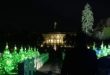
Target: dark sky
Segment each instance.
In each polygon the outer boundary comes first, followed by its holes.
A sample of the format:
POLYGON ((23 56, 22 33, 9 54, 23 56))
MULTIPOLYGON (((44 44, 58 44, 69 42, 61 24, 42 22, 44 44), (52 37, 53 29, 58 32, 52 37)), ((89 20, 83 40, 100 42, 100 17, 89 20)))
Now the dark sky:
POLYGON ((27 1, 21 0, 17 0, 11 1, 9 0, 8 2, 4 1, 1 6, 2 8, 0 10, 1 14, 0 15, 0 32, 39 32, 52 31, 53 26, 53 22, 55 21, 59 22, 58 23, 57 29, 60 31, 76 31, 77 29, 81 24, 81 12, 84 6, 87 2, 91 5, 92 8, 94 13, 95 23, 96 23, 100 20, 104 18, 106 18, 110 16, 110 2, 106 0, 100 1, 102 0, 34 0, 30 1, 26 0, 27 1))

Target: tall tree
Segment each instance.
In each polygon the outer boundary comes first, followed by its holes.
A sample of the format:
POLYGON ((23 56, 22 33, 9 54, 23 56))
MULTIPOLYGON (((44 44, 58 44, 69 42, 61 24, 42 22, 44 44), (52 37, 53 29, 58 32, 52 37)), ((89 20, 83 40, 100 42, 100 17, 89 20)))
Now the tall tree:
POLYGON ((89 35, 91 35, 91 33, 93 30, 93 26, 94 20, 93 13, 91 9, 91 6, 87 3, 85 6, 83 11, 82 12, 82 31, 89 35))

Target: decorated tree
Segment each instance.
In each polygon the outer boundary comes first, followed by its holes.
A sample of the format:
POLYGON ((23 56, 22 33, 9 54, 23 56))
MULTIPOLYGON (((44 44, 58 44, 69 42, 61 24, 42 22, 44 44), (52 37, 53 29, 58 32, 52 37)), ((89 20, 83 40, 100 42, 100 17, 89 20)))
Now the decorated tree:
POLYGON ((36 56, 40 56, 40 53, 38 49, 36 50, 38 51, 35 51, 36 56))
POLYGON ((31 59, 33 55, 32 52, 32 48, 29 46, 27 53, 29 55, 27 55, 29 59, 31 59))
POLYGON ((17 69, 17 65, 19 62, 19 56, 17 52, 17 49, 16 45, 15 45, 13 53, 12 52, 13 60, 15 62, 13 62, 16 69, 17 69))
POLYGON ((96 45, 94 41, 92 48, 95 52, 96 49, 96 45))
POLYGON ((94 20, 93 13, 91 9, 91 6, 87 3, 85 6, 83 11, 82 12, 82 31, 89 35, 91 35, 91 33, 93 30, 93 26, 94 20))
POLYGON ((19 57, 17 51, 17 47, 15 45, 14 50, 12 54, 13 56, 15 66, 19 61, 19 57))
POLYGON ((27 60, 28 56, 27 50, 28 49, 24 48, 25 60, 27 60))
POLYGON ((25 60, 26 56, 25 55, 25 51, 24 51, 22 46, 21 46, 19 54, 19 62, 23 62, 25 60))
POLYGON ((0 58, 0 75, 1 75, 5 74, 3 66, 3 60, 1 55, 0 58))
POLYGON ((10 73, 14 68, 14 61, 12 55, 9 50, 8 45, 9 44, 7 44, 4 51, 2 61, 3 67, 5 71, 5 72, 10 73))

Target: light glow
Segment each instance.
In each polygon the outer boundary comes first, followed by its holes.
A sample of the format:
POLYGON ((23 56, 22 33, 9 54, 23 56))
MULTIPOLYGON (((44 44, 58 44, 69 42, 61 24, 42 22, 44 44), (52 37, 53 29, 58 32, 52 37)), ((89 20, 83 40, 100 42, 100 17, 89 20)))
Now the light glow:
POLYGON ((107 46, 108 45, 104 45, 103 41, 102 44, 101 43, 100 48, 97 48, 95 42, 92 48, 96 53, 98 59, 102 57, 104 57, 110 55, 110 49, 109 45, 107 46))

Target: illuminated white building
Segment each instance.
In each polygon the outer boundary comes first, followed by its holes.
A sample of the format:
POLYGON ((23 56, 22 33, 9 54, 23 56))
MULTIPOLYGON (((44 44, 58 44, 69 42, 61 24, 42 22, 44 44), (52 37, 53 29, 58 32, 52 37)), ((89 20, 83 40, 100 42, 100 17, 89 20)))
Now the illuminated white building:
MULTIPOLYGON (((49 47, 50 46, 52 46, 54 49, 55 51, 57 48, 57 46, 62 47, 73 47, 71 45, 67 45, 66 41, 67 43, 67 40, 65 40, 67 34, 73 34, 71 33, 67 32, 69 33, 63 32, 59 32, 53 31, 55 32, 51 32, 43 34, 42 35, 44 39, 43 44, 42 42, 41 47, 43 47, 45 45, 49 47)), ((56 29, 56 25, 57 23, 55 21, 54 26, 54 31, 56 29)))

